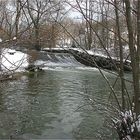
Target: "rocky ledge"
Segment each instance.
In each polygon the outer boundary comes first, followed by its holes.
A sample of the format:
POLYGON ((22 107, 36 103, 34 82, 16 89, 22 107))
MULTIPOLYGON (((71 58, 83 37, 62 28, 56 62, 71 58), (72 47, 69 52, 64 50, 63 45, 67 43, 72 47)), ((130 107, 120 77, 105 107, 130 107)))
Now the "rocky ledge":
MULTIPOLYGON (((70 53, 74 56, 77 61, 87 66, 98 67, 104 69, 113 70, 118 71, 120 68, 120 61, 114 58, 111 58, 103 56, 98 55, 94 54, 96 55, 91 55, 85 52, 81 52, 73 50, 70 50, 70 53)), ((128 71, 128 72, 132 71, 131 62, 127 60, 128 61, 124 61, 123 63, 124 71, 128 71)))

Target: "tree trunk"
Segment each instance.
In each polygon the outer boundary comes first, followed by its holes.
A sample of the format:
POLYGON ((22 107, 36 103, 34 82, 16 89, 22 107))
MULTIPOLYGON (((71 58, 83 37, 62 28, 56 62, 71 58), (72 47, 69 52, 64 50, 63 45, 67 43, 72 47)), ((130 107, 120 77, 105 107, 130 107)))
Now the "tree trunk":
POLYGON ((18 39, 18 35, 19 27, 19 20, 21 11, 20 6, 20 1, 18 0, 16 2, 16 21, 15 25, 16 27, 15 31, 16 37, 16 41, 18 39))
POLYGON ((35 28, 35 46, 34 46, 36 50, 40 51, 41 49, 40 41, 39 36, 39 27, 37 26, 33 27, 35 28))
POLYGON ((140 115, 140 88, 139 83, 140 85, 139 81, 140 79, 139 78, 139 74, 140 70, 139 72, 140 67, 139 69, 140 59, 140 55, 139 57, 140 53, 140 0, 138 0, 137 5, 137 45, 136 60, 136 71, 135 69, 136 73, 136 78, 137 86, 136 84, 137 88, 136 86, 137 91, 135 95, 135 110, 137 114, 137 116, 140 115))
POLYGON ((118 11, 118 5, 116 0, 114 0, 115 9, 116 19, 117 34, 118 39, 119 43, 119 47, 120 53, 119 58, 120 56, 120 69, 119 73, 121 81, 121 85, 122 99, 122 111, 126 110, 125 109, 125 87, 124 74, 123 59, 123 49, 121 37, 120 26, 119 22, 120 23, 118 11))
MULTIPOLYGON (((133 81, 134 95, 135 111, 137 117, 140 113, 140 94, 139 79, 139 58, 136 47, 135 48, 134 42, 134 38, 132 24, 132 18, 130 2, 129 0, 125 0, 124 2, 125 2, 126 7, 125 11, 126 9, 126 19, 128 31, 129 45, 130 53, 131 61, 132 69, 133 81)), ((138 4, 139 2, 139 0, 138 0, 138 4)), ((139 6, 138 10, 140 8, 139 6)), ((139 28, 139 26, 136 27, 139 28)), ((139 47, 138 45, 137 48, 139 47)), ((138 16, 139 18, 139 15, 138 16)))
POLYGON ((55 35, 56 37, 55 32, 55 24, 52 24, 51 35, 51 48, 54 48, 56 45, 56 40, 55 35))

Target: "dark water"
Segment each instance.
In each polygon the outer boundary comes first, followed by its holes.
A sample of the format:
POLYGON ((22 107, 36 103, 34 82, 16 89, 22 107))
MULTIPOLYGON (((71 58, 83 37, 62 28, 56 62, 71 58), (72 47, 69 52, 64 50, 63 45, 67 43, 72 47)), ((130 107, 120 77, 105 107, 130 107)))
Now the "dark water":
MULTIPOLYGON (((72 140, 87 140, 85 139, 98 140, 100 139, 105 140, 113 140, 117 139, 115 133, 110 129, 105 126, 105 115, 102 110, 102 107, 98 106, 94 108, 89 105, 89 101, 86 95, 92 99, 98 99, 99 101, 104 103, 108 101, 109 89, 106 83, 100 74, 96 69, 86 68, 88 67, 77 66, 79 67, 56 67, 53 69, 47 69, 43 72, 27 75, 22 77, 17 81, 12 81, 5 83, 1 84, 0 107, 0 139, 12 139, 31 140, 36 139, 53 140, 57 139, 72 140)), ((114 81, 114 77, 108 74, 107 75, 110 81, 114 81)))

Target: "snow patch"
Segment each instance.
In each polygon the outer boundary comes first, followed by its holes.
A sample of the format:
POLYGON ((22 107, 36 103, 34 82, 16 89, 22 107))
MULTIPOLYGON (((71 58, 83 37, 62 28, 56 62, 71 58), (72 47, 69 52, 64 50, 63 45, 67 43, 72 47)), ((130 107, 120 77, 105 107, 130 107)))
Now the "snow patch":
POLYGON ((7 71, 11 70, 14 71, 23 71, 25 67, 29 66, 28 65, 28 61, 27 63, 28 58, 27 54, 11 49, 9 49, 5 48, 7 49, 2 49, 1 61, 2 69, 2 70, 7 71))
POLYGON ((0 37, 0 42, 2 42, 2 39, 0 37))
POLYGON ((136 113, 135 113, 130 110, 129 111, 121 112, 120 111, 119 118, 116 118, 112 119, 113 122, 118 134, 120 139, 123 139, 134 140, 134 138, 136 130, 138 130, 139 133, 140 131, 140 114, 136 119, 136 113))

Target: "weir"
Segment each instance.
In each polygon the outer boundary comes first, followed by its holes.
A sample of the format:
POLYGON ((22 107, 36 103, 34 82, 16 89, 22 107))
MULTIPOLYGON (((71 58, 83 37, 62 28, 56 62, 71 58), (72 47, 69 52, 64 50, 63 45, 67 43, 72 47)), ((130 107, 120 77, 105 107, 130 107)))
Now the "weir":
MULTIPOLYGON (((96 54, 95 52, 95 54, 91 54, 74 49, 73 48, 67 49, 60 48, 60 49, 55 48, 53 49, 43 49, 42 52, 45 56, 44 58, 47 59, 45 58, 49 56, 51 57, 51 61, 60 61, 60 60, 65 61, 65 58, 67 62, 72 61, 75 63, 79 62, 80 63, 85 65, 86 66, 96 67, 104 69, 113 70, 118 71, 120 68, 120 60, 119 60, 116 58, 109 58, 108 56, 96 54), (67 56, 69 55, 69 57, 64 57, 67 53, 67 56), (56 54, 57 52, 57 57, 53 54, 56 54), (68 60, 68 59, 70 57, 72 58, 68 60), (60 54, 64 54, 63 55, 59 55, 60 54), (59 59, 58 60, 58 55, 59 57, 59 59), (45 54, 47 53, 48 54, 47 55, 45 54), (46 52, 46 53, 43 53, 44 52, 46 52)), ((132 71, 131 62, 127 60, 124 60, 123 65, 124 63, 123 67, 124 65, 124 71, 128 72, 132 71)), ((42 58, 42 55, 41 56, 42 58)))
POLYGON ((44 63, 44 66, 55 66, 53 67, 57 66, 61 66, 63 67, 68 66, 72 67, 84 65, 82 64, 76 60, 74 56, 72 54, 68 53, 57 53, 47 52, 41 51, 38 55, 38 60, 44 61, 45 65, 44 63))

